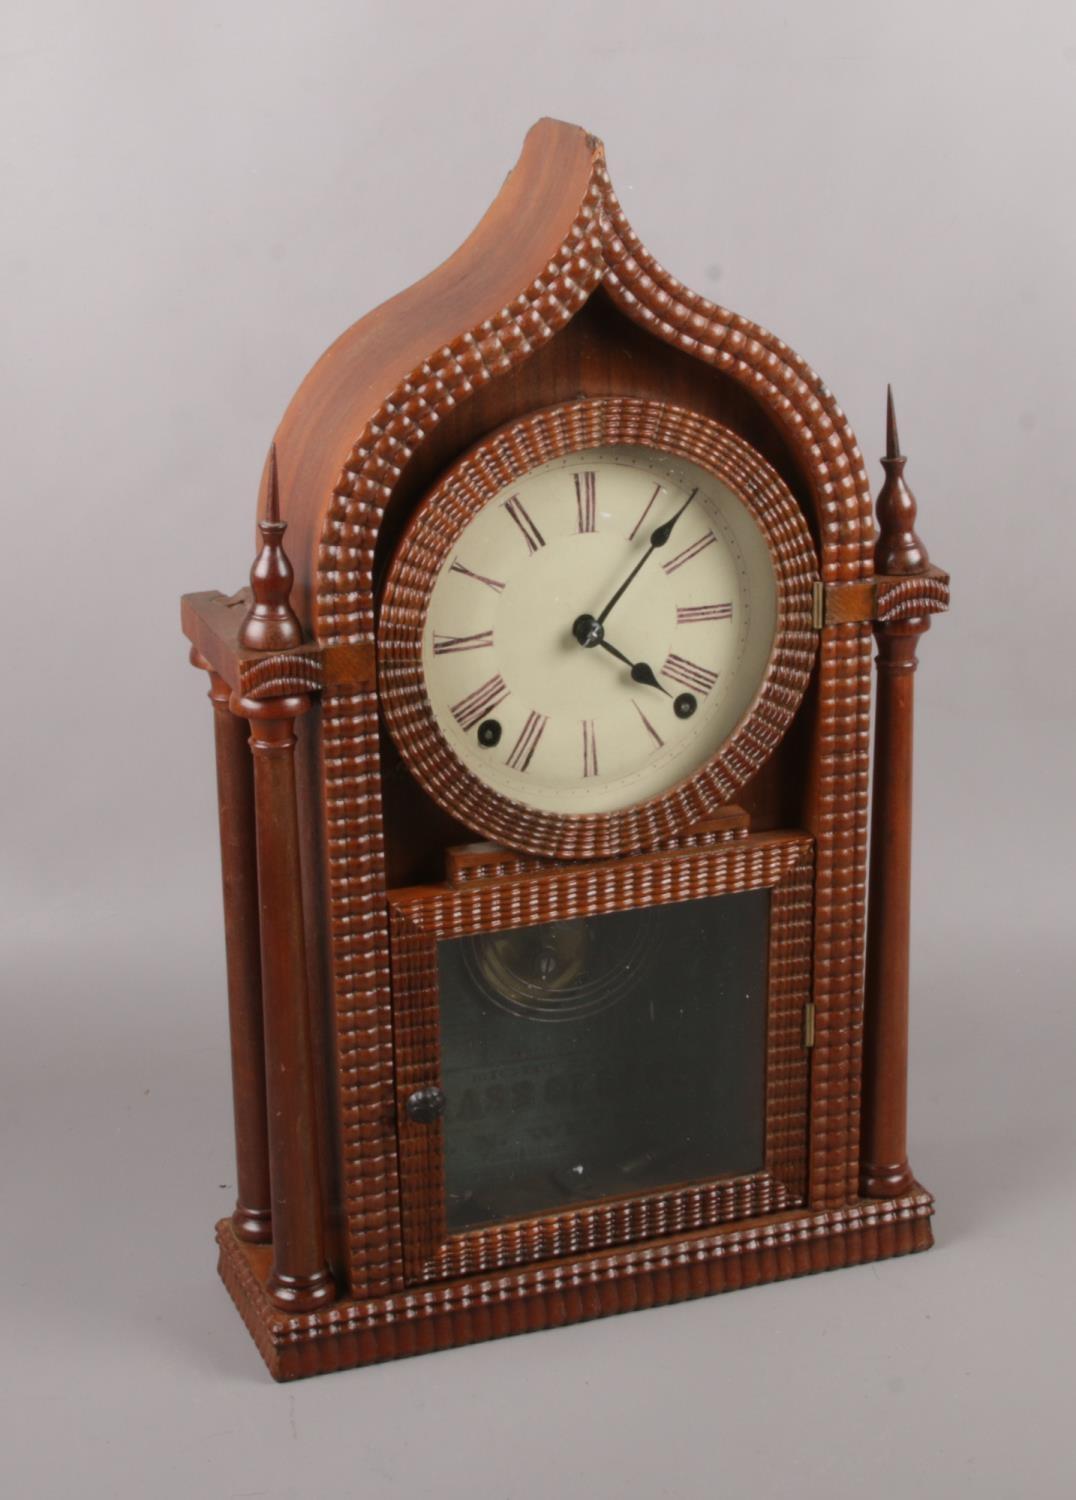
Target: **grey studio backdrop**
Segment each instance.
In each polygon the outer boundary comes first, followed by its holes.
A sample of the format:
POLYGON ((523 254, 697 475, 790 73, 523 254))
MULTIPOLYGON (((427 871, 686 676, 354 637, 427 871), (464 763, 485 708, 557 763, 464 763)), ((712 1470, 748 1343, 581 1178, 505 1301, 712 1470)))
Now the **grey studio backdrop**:
POLYGON ((1055 1496, 1072 1486, 1074 1141, 1072 681, 1076 12, 1064 3, 565 4, 37 3, 3 6, 3 86, 3 725, 2 1374, 0 1481, 7 1496, 473 1496, 1055 1496), (649 247, 687 284, 776 330, 838 393, 879 482, 886 380, 893 382, 927 547, 954 576, 954 607, 922 641, 918 707, 911 1122, 912 1165, 938 1198, 938 1248, 928 1255, 286 1387, 273 1387, 215 1275, 211 1227, 234 1197, 210 712, 177 626, 181 591, 241 584, 252 557, 255 491, 271 431, 307 367, 349 322, 435 265, 463 239, 496 191, 533 119, 548 112, 601 134, 624 208, 649 247))

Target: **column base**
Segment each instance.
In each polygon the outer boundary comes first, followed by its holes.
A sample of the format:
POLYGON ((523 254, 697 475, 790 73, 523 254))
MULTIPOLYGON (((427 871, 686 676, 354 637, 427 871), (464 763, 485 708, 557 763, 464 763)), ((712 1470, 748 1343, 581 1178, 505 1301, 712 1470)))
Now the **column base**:
POLYGON ((271 1242, 272 1235, 271 1212, 266 1209, 248 1208, 237 1202, 230 1221, 237 1236, 240 1240, 253 1244, 267 1244, 271 1242))
POLYGON ((907 1159, 896 1163, 878 1165, 864 1162, 861 1169, 860 1190, 863 1197, 871 1199, 889 1199, 907 1192, 914 1184, 915 1180, 907 1159))
POLYGON ((296 1277, 273 1271, 268 1276, 265 1287, 266 1295, 276 1308, 292 1313, 308 1313, 335 1302, 337 1294, 334 1280, 326 1269, 307 1277, 296 1277))

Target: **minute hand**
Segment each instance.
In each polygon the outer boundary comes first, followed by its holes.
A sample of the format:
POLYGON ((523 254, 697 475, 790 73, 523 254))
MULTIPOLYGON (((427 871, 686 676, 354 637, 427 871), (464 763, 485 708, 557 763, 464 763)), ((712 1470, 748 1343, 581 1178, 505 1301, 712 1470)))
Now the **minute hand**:
POLYGON ((651 535, 649 547, 627 577, 614 594, 597 617, 598 624, 602 624, 638 574, 654 550, 663 546, 668 542, 677 521, 687 508, 697 492, 697 488, 692 491, 676 513, 670 519, 654 530, 651 535))

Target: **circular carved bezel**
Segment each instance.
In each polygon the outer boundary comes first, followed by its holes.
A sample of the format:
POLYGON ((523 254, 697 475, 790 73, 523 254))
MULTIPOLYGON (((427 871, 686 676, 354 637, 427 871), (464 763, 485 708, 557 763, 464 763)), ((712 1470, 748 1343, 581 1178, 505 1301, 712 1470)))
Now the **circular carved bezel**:
POLYGON ((567 860, 600 857, 653 846, 675 838, 733 796, 773 753, 804 695, 818 643, 812 623, 812 588, 819 570, 806 520, 784 481, 748 443, 723 425, 685 409, 638 398, 606 396, 544 409, 513 421, 478 444, 454 464, 419 505, 398 546, 383 589, 378 630, 379 690, 386 721, 403 759, 427 793, 462 824, 508 847, 567 860), (424 686, 422 643, 431 591, 465 526, 504 488, 537 466, 571 453, 613 444, 642 446, 693 462, 727 484, 753 516, 769 548, 777 586, 777 623, 770 658, 756 696, 729 737, 705 764, 660 795, 629 807, 605 813, 553 813, 525 806, 490 788, 459 760, 440 730, 424 686))

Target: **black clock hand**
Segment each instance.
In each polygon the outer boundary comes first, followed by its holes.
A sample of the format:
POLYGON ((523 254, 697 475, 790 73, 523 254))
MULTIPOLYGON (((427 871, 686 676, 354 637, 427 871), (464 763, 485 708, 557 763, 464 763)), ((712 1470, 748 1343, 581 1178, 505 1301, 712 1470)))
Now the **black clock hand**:
POLYGON ((634 663, 625 655, 605 640, 604 626, 591 615, 582 615, 573 623, 573 636, 582 647, 589 648, 599 646, 629 667, 634 681, 657 688, 668 696, 673 696, 657 679, 653 671, 646 662, 634 663))
POLYGON ((667 544, 677 521, 687 508, 697 492, 697 487, 691 492, 675 515, 652 532, 648 549, 597 617, 597 623, 602 624, 644 565, 653 551, 667 544))
POLYGON ((630 668, 632 680, 638 683, 654 687, 668 696, 673 696, 657 679, 650 666, 644 662, 634 663, 625 655, 603 639, 596 642, 600 647, 611 654, 630 668))

